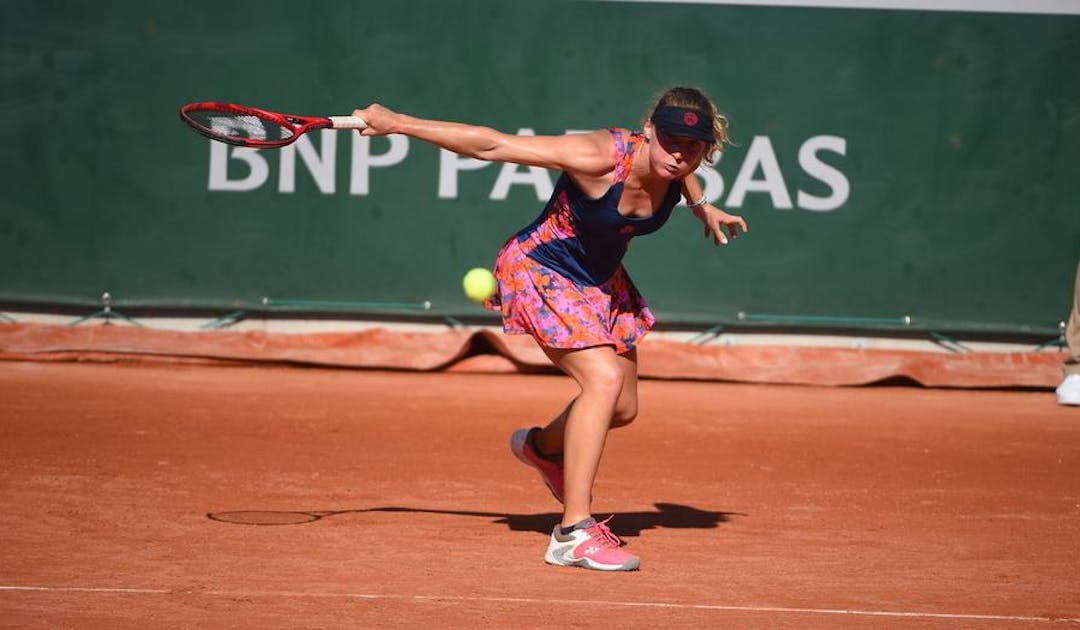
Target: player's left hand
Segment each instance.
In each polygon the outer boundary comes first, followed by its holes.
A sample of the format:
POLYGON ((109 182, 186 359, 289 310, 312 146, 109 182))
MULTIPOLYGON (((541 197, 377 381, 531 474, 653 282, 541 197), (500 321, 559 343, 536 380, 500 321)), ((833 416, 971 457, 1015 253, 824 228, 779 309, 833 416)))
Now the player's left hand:
POLYGON ((707 238, 711 237, 716 245, 726 245, 730 239, 738 238, 740 232, 748 233, 747 223, 741 216, 729 214, 711 204, 708 203, 692 210, 693 214, 704 224, 704 236, 707 238))

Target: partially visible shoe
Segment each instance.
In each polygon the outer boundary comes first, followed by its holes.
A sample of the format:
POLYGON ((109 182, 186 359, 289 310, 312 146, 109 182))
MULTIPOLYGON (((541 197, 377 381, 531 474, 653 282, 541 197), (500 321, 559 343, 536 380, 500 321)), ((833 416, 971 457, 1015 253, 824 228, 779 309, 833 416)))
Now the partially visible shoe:
POLYGON ((1080 405, 1080 374, 1071 374, 1065 378, 1056 390, 1058 403, 1062 405, 1080 405))
POLYGON ((524 463, 536 469, 556 500, 563 504, 563 485, 564 481, 563 468, 561 462, 552 461, 542 456, 535 447, 532 437, 533 432, 541 430, 537 427, 515 431, 511 436, 510 445, 513 454, 524 463))
POLYGON ((577 524, 569 534, 562 534, 560 525, 555 525, 545 557, 545 563, 560 566, 573 566, 602 571, 628 571, 640 569, 640 558, 622 549, 620 540, 606 525, 610 518, 598 523, 591 518, 577 524))

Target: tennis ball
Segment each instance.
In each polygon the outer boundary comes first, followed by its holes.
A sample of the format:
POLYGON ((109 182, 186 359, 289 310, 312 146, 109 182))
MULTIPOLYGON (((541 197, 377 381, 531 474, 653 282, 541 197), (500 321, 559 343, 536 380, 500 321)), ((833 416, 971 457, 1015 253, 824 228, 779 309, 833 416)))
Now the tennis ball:
POLYGON ((492 296, 497 289, 498 285, 497 280, 490 271, 484 268, 473 268, 466 273, 463 279, 463 288, 467 297, 476 302, 482 302, 492 296))

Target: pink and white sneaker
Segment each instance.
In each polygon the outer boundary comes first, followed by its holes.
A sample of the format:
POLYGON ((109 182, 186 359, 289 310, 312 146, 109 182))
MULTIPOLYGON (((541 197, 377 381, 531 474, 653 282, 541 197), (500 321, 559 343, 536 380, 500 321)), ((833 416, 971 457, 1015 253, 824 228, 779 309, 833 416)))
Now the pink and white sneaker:
POLYGON ((563 503, 563 485, 564 481, 563 468, 561 462, 552 461, 543 457, 536 449, 532 440, 532 433, 539 430, 538 426, 533 428, 516 430, 511 436, 510 445, 513 454, 524 463, 536 469, 556 500, 563 503))
POLYGON ((640 558, 621 549, 621 541, 606 525, 611 516, 600 523, 591 518, 577 524, 574 530, 565 535, 561 533, 561 527, 557 524, 553 530, 544 561, 549 564, 561 566, 573 566, 604 571, 624 571, 637 570, 640 565, 640 558))

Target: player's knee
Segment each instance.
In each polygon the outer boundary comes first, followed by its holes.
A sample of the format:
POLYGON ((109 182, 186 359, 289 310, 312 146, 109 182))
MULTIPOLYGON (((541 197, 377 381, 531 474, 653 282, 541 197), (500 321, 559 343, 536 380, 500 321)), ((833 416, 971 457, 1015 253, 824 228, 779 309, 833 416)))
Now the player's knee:
POLYGON ((613 364, 609 366, 598 366, 590 371, 582 388, 600 396, 610 398, 611 404, 615 404, 619 399, 622 392, 623 382, 623 374, 617 365, 613 364))
POLYGON ((617 369, 610 372, 599 370, 592 373, 582 386, 582 395, 591 399, 601 405, 608 407, 612 414, 622 398, 622 379, 617 369))
POLYGON ((611 428, 617 428, 627 426, 635 420, 638 414, 637 400, 627 401, 620 400, 615 409, 611 422, 611 428))
POLYGON ((613 411, 611 426, 614 428, 625 426, 630 424, 634 421, 638 414, 638 398, 637 394, 636 383, 625 383, 613 411))

